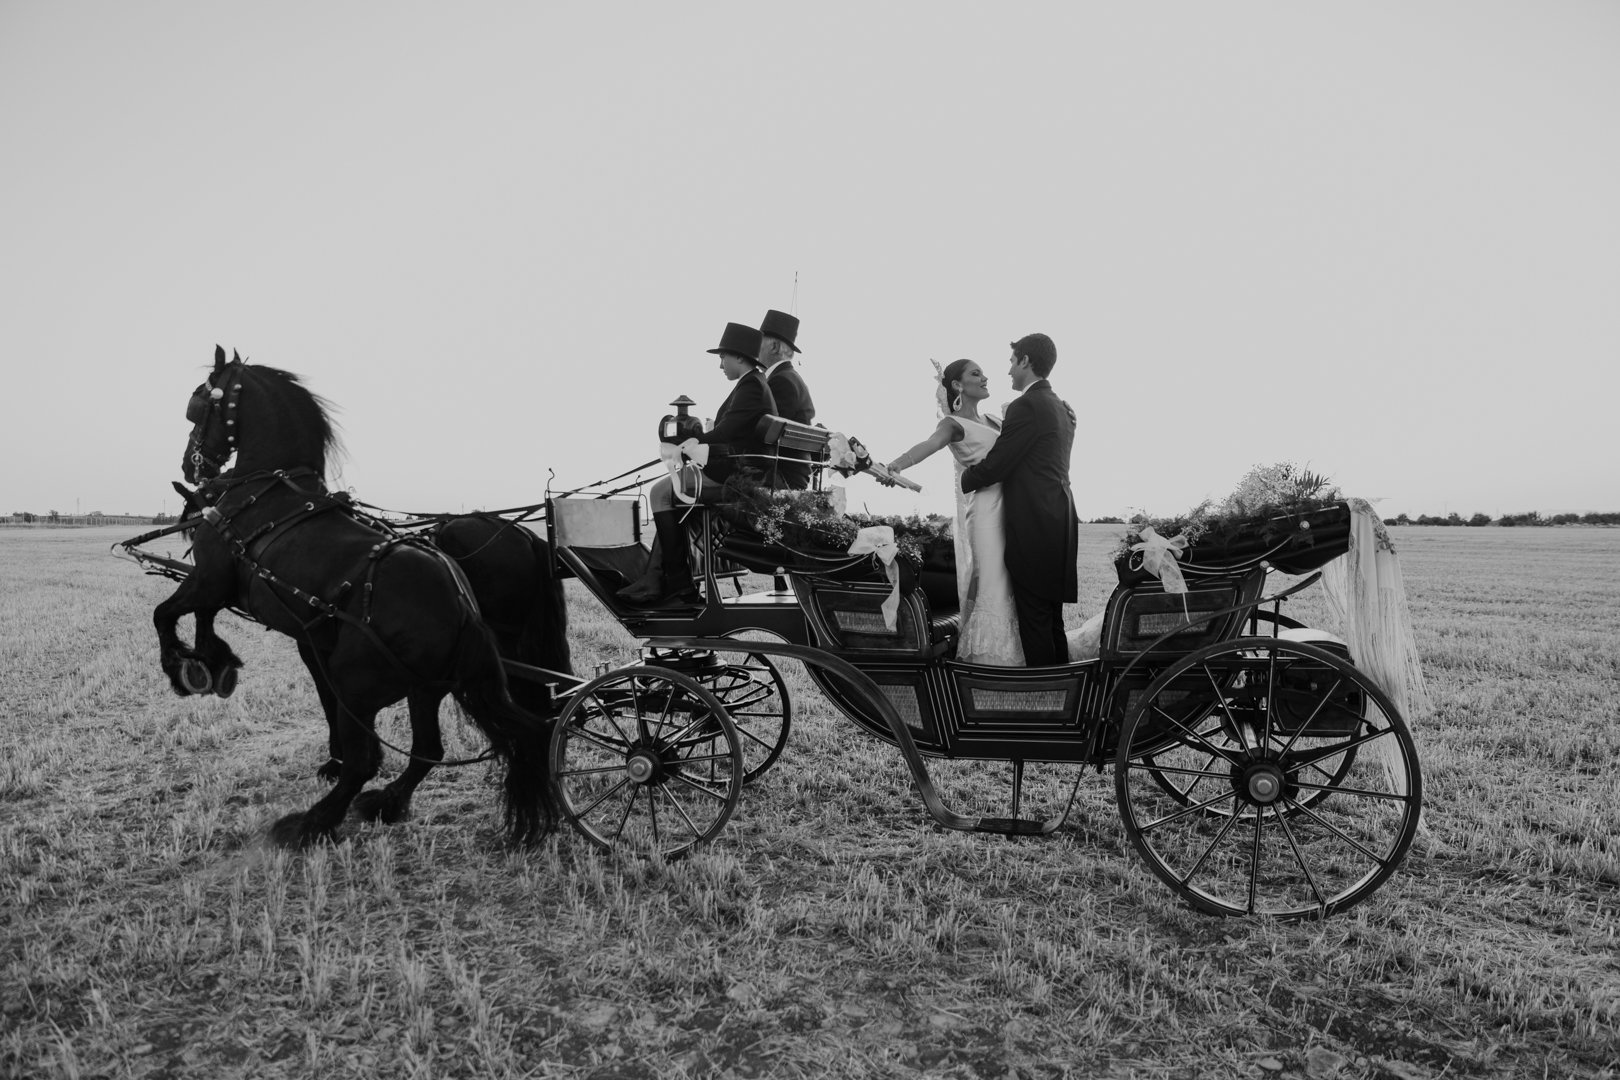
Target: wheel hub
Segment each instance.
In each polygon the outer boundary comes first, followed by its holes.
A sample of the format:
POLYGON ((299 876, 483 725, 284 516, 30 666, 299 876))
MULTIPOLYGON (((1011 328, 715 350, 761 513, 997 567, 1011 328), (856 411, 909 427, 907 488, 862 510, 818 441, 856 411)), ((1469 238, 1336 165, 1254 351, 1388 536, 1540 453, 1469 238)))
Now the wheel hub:
POLYGON ((1244 762, 1233 765, 1232 772, 1232 784, 1240 799, 1254 806, 1268 806, 1276 803, 1289 793, 1288 773, 1281 761, 1268 758, 1252 758, 1244 762))
POLYGON ((1246 781, 1247 788, 1250 798, 1258 804, 1267 804, 1274 802, 1280 795, 1283 789, 1283 781, 1281 773, 1274 766, 1266 765, 1250 771, 1246 781))
POLYGON ((645 785, 659 782, 663 777, 664 772, 662 760, 657 753, 645 748, 637 748, 626 757, 625 771, 628 778, 638 784, 645 785))

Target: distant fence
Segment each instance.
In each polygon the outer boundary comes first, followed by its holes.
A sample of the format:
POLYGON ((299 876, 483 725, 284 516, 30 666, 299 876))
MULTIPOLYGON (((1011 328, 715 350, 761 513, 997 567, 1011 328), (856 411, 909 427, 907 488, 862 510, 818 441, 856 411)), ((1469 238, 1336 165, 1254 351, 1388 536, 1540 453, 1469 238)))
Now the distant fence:
POLYGON ((116 525, 140 525, 163 524, 175 520, 172 516, 158 515, 152 516, 99 514, 50 516, 35 514, 30 521, 23 516, 11 515, 0 518, 0 528, 12 527, 19 528, 53 528, 72 527, 77 528, 116 525))

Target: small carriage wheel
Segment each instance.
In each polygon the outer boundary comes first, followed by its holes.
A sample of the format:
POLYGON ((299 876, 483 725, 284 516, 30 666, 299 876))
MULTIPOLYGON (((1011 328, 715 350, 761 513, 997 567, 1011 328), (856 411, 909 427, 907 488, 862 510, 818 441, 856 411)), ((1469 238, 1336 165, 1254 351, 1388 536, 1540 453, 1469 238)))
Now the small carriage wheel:
POLYGON ((700 683, 715 695, 737 727, 742 745, 744 764, 743 783, 753 783, 778 761, 787 743, 791 732, 792 704, 787 686, 777 666, 764 654, 720 652, 715 654, 719 662, 718 667, 700 676, 700 683))
POLYGON ((1241 638, 1202 648, 1170 666, 1151 683, 1125 721, 1115 761, 1116 796, 1126 833, 1150 869, 1195 908, 1219 915, 1261 914, 1287 919, 1318 918, 1346 910, 1369 895, 1398 868, 1416 831, 1421 807, 1421 776, 1410 732, 1385 693, 1346 659, 1315 645, 1272 638, 1241 638))
POLYGON ((601 675, 574 692, 555 725, 551 749, 556 785, 564 816, 595 845, 607 850, 623 849, 675 858, 721 832, 741 797, 743 756, 737 729, 716 697, 689 677, 674 671, 648 666, 633 666, 601 675))

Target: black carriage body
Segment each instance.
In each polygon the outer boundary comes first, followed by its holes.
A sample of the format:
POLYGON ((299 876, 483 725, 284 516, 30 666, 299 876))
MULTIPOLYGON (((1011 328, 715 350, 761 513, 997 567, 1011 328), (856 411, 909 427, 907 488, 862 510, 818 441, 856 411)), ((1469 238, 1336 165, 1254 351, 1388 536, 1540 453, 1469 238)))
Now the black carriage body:
MULTIPOLYGON (((1266 574, 1258 557, 1190 576, 1186 594, 1169 594, 1151 574, 1125 573, 1107 603, 1099 658, 1036 670, 973 664, 953 659, 958 620, 954 605, 911 564, 897 559, 897 583, 873 557, 783 548, 695 506, 687 519, 707 597, 702 605, 642 608, 627 605, 615 594, 644 568, 648 551, 639 541, 639 503, 628 499, 558 499, 547 505, 554 549, 563 572, 578 578, 624 627, 656 649, 693 638, 731 638, 757 631, 840 658, 862 674, 859 684, 828 667, 807 661, 806 669, 824 695, 859 728, 894 746, 900 742, 891 722, 873 699, 874 692, 894 711, 922 756, 1024 762, 1085 763, 1102 769, 1113 756, 1122 722, 1161 670, 1197 649, 1238 636, 1259 600, 1266 574), (724 596, 723 579, 751 572, 776 577, 776 590, 724 596), (882 610, 886 601, 894 603, 893 626, 882 610)), ((954 590, 954 572, 936 576, 954 590)), ((1330 529, 1319 527, 1318 537, 1331 542, 1330 529)))

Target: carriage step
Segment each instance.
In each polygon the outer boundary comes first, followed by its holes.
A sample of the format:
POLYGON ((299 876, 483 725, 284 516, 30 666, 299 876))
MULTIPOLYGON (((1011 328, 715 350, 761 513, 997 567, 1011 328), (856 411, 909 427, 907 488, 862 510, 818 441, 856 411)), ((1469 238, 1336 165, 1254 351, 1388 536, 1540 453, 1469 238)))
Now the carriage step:
POLYGON ((1045 823, 1039 820, 995 817, 980 817, 974 830, 1009 835, 1036 835, 1042 833, 1045 823))

